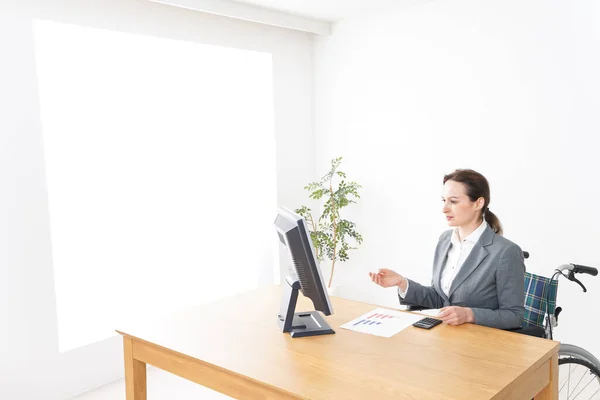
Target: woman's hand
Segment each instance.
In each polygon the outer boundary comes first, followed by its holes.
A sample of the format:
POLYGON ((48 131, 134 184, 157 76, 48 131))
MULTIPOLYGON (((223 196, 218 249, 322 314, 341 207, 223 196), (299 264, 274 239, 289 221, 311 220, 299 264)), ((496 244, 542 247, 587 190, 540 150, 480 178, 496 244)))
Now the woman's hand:
POLYGON ((442 308, 437 316, 437 318, 441 319, 444 323, 451 325, 460 325, 466 323, 470 323, 474 322, 474 316, 473 311, 469 308, 466 307, 452 306, 442 308))
POLYGON ((401 290, 405 290, 407 282, 405 278, 399 274, 392 270, 383 268, 385 269, 379 269, 377 273, 369 272, 369 276, 373 282, 385 288, 396 286, 399 286, 401 290))

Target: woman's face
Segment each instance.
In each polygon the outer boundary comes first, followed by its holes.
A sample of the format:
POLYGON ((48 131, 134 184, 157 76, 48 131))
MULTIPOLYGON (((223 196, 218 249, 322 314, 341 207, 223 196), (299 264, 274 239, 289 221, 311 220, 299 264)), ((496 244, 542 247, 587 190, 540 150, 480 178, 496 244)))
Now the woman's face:
POLYGON ((467 195, 466 186, 462 183, 450 180, 448 180, 443 187, 442 202, 443 200, 443 212, 447 220, 449 226, 465 226, 477 222, 481 213, 480 211, 483 207, 484 199, 480 198, 473 203, 467 195))

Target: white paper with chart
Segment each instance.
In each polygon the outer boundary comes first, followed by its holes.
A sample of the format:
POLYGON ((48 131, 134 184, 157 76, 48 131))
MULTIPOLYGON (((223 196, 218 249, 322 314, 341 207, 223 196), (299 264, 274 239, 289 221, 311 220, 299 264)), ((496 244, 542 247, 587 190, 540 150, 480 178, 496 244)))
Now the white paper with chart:
POLYGON ((355 331, 389 338, 409 326, 425 317, 421 315, 416 315, 399 311, 381 308, 377 308, 364 314, 341 326, 341 328, 347 329, 355 331))

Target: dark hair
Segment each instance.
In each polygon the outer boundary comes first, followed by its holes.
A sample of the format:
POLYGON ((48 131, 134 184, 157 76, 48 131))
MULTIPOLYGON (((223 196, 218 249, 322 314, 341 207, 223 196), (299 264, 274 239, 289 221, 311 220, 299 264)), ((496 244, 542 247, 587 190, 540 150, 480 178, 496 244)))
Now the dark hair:
POLYGON ((476 201, 481 196, 484 200, 484 205, 482 209, 482 213, 487 223, 489 224, 493 231, 502 236, 503 232, 502 226, 496 215, 489 210, 490 196, 490 190, 488 181, 482 174, 470 169, 458 169, 453 172, 444 176, 443 182, 444 184, 449 180, 462 183, 466 186, 468 196, 472 202, 476 201))

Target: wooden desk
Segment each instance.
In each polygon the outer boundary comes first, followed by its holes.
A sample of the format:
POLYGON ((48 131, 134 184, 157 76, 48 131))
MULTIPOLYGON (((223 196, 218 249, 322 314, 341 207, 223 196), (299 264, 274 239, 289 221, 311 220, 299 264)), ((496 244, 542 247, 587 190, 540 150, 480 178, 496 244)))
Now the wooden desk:
MULTIPOLYGON (((123 335, 127 400, 146 400, 146 363, 235 398, 246 399, 465 399, 532 399, 557 399, 558 342, 468 324, 457 327, 441 325, 429 330, 410 327, 389 339, 342 329, 341 325, 377 306, 333 297, 334 314, 326 319, 337 334, 294 339, 278 330, 276 318, 280 304, 280 287, 272 286, 153 321, 146 321, 117 331, 123 335)), ((312 309, 310 301, 300 295, 298 311, 312 309)))

